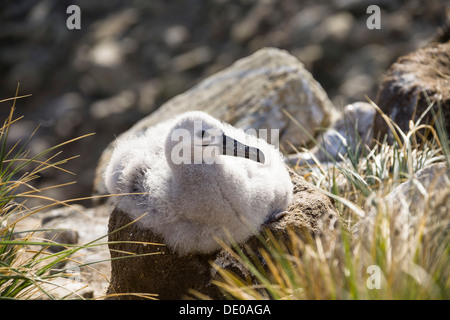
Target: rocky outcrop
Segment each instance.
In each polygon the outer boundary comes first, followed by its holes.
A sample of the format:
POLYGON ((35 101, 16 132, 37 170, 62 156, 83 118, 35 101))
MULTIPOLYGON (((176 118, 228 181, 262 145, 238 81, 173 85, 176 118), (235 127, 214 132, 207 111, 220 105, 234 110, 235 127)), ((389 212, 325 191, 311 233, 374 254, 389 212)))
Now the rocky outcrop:
MULTIPOLYGON (((437 111, 440 104, 445 121, 445 128, 450 134, 450 41, 443 44, 434 44, 418 50, 400 58, 388 69, 380 86, 376 101, 381 110, 386 114, 406 133, 409 129, 409 122, 412 118, 415 122, 428 107, 432 103, 434 104, 433 108, 437 111)), ((392 142, 392 135, 387 124, 380 114, 377 114, 374 124, 374 137, 378 138, 382 141, 385 135, 388 135, 389 141, 392 142)), ((434 123, 432 113, 429 111, 422 123, 434 123)))
MULTIPOLYGON (((191 89, 170 100, 154 112, 137 123, 130 129, 121 135, 138 135, 147 128, 184 112, 196 110, 203 111, 238 128, 246 129, 279 129, 279 141, 281 150, 292 151, 290 144, 297 146, 305 144, 310 140, 308 135, 315 136, 319 128, 328 126, 333 121, 335 114, 334 107, 320 85, 304 67, 300 61, 285 51, 273 48, 266 48, 258 51, 252 55, 238 61, 228 68, 206 79, 191 89), (290 114, 298 123, 290 120, 286 113, 290 114), (304 128, 308 134, 304 132, 300 126, 304 128)), ((110 157, 114 141, 103 152, 97 168, 94 189, 94 194, 107 194, 102 175, 105 167, 110 157)))
MULTIPOLYGON (((142 230, 138 224, 134 224, 126 212, 114 208, 109 221, 109 245, 112 261, 110 285, 108 292, 113 299, 134 299, 139 298, 139 294, 157 294, 159 299, 180 299, 190 297, 192 290, 205 294, 214 299, 224 299, 224 294, 210 282, 219 276, 211 264, 212 263, 232 271, 244 278, 248 276, 246 267, 237 262, 227 251, 223 250, 210 254, 192 254, 180 257, 163 244, 165 240, 150 230, 142 230)), ((329 198, 321 193, 292 171, 290 171, 291 178, 294 184, 294 198, 289 207, 287 215, 265 227, 273 233, 276 239, 282 240, 288 237, 288 230, 294 230, 305 240, 313 236, 321 237, 325 243, 336 235, 339 218, 338 214, 329 198)), ((255 252, 262 243, 254 236, 245 243, 255 252)))

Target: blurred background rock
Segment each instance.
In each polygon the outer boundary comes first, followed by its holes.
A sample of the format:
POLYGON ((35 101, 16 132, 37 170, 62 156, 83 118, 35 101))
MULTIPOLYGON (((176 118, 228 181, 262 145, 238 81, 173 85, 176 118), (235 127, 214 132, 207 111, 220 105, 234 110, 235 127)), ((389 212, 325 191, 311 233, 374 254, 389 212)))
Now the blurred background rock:
MULTIPOLYGON (((335 1, 259 0, 167 0, 104 1, 19 0, 0 2, 0 99, 12 97, 20 81, 20 94, 32 94, 32 97, 18 100, 16 116, 26 116, 12 128, 9 140, 12 144, 20 139, 24 142, 39 123, 40 127, 29 145, 33 155, 51 146, 87 133, 96 132, 94 136, 67 145, 59 158, 82 155, 63 166, 77 174, 77 185, 49 191, 48 195, 58 199, 65 199, 90 195, 95 168, 100 154, 110 141, 170 98, 186 90, 208 76, 230 65, 235 61, 267 46, 282 48, 299 58, 322 86, 337 107, 342 108, 348 103, 364 99, 365 94, 374 100, 381 76, 395 59, 428 43, 445 23, 450 10, 450 1, 435 0, 423 2, 418 0, 400 1, 393 0, 367 1, 341 0, 335 1), (366 27, 367 7, 376 3, 381 9, 381 30, 370 30, 366 27), (77 4, 81 10, 81 30, 67 30, 67 6, 77 4)), ((74 180, 72 176, 55 171, 47 171, 39 180, 39 188, 74 180)), ((2 121, 7 116, 11 103, 0 103, 0 113, 2 121)))

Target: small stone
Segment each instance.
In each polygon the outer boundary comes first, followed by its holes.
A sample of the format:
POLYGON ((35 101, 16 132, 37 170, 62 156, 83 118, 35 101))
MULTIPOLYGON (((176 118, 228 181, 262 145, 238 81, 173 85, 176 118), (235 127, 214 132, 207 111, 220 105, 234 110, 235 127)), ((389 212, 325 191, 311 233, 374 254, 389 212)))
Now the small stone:
POLYGON ((270 1, 258 1, 243 19, 233 25, 231 29, 231 39, 236 42, 240 43, 244 42, 253 37, 257 35, 260 24, 273 12, 273 3, 270 1))
POLYGON ((351 14, 347 12, 343 12, 341 13, 337 13, 326 17, 324 21, 314 30, 312 36, 315 40, 319 42, 324 40, 330 38, 337 40, 342 40, 346 38, 351 30, 355 20, 351 14))
POLYGON ((188 29, 184 26, 180 25, 173 25, 166 29, 164 33, 164 40, 167 45, 172 48, 176 48, 189 39, 190 35, 190 33, 188 29))
POLYGON ((201 46, 190 51, 182 54, 174 58, 172 62, 172 67, 173 71, 178 72, 183 72, 187 70, 192 69, 201 65, 204 65, 212 60, 212 53, 211 49, 207 46, 201 46))
POLYGON ((111 68, 116 67, 122 63, 123 59, 123 52, 122 48, 117 41, 109 39, 102 41, 95 45, 90 52, 89 56, 92 63, 96 64, 103 67, 107 67, 111 68))
POLYGON ((90 108, 90 112, 91 116, 95 119, 99 119, 106 118, 114 114, 119 114, 124 113, 135 105, 137 99, 136 94, 131 91, 127 90, 120 93, 110 98, 98 101, 93 103, 90 108))

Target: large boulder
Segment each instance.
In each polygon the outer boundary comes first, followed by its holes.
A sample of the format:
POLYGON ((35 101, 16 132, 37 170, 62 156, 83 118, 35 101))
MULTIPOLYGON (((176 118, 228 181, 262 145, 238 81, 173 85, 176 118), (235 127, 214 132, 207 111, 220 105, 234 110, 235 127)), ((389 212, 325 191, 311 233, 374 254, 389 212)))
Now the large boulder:
MULTIPOLYGON (((320 85, 304 67, 300 61, 285 51, 273 48, 264 48, 250 56, 238 61, 228 68, 209 77, 191 89, 171 99, 154 112, 137 123, 130 129, 121 135, 138 135, 146 129, 172 117, 187 111, 203 111, 234 126, 245 130, 250 129, 278 129, 280 148, 285 151, 293 151, 290 145, 301 146, 309 141, 309 136, 300 128, 299 123, 311 136, 315 136, 320 128, 326 127, 333 122, 336 112, 326 93, 320 85), (298 123, 290 120, 286 113, 290 114, 298 123)), ((93 189, 95 195, 107 194, 102 177, 106 165, 110 158, 115 142, 113 141, 102 154, 96 172, 93 189)))
MULTIPOLYGON (((249 276, 247 268, 234 259, 225 249, 209 254, 192 254, 185 256, 180 256, 171 251, 169 247, 162 245, 165 239, 149 230, 143 230, 138 223, 134 223, 127 213, 116 209, 112 212, 109 222, 109 246, 111 254, 111 273, 110 286, 108 290, 111 299, 136 299, 145 294, 157 294, 158 299, 180 299, 189 297, 193 289, 214 299, 222 299, 227 297, 211 281, 217 279, 218 275, 212 263, 233 272, 244 279, 249 276)), ((290 174, 294 185, 294 197, 289 207, 287 216, 262 228, 270 230, 277 240, 285 240, 288 236, 288 230, 295 230, 305 241, 311 237, 321 237, 325 243, 333 239, 336 234, 339 217, 330 199, 305 181, 302 177, 290 170, 290 174)), ((263 244, 255 236, 244 243, 251 248, 253 252, 258 252, 257 248, 263 244)))
MULTIPOLYGON (((376 102, 382 111, 386 114, 399 126, 402 131, 407 132, 409 128, 409 123, 410 119, 417 120, 428 107, 430 103, 434 103, 434 107, 437 112, 439 104, 442 109, 447 133, 450 133, 450 41, 442 44, 434 44, 418 50, 400 58, 388 69, 381 84, 377 95, 376 102)), ((390 142, 392 142, 392 135, 387 124, 380 114, 377 115, 374 122, 374 137, 382 140, 387 133, 390 142)), ((432 123, 432 114, 430 111, 422 123, 432 123)))

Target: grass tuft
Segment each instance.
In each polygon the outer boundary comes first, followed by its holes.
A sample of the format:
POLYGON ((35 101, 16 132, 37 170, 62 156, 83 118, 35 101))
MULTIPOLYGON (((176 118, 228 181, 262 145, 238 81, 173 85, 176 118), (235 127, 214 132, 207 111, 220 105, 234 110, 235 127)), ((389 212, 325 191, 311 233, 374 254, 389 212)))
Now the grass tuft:
MULTIPOLYGON (((70 185, 76 182, 71 182, 40 189, 33 186, 34 180, 39 177, 41 173, 49 169, 55 169, 64 174, 74 174, 63 168, 63 165, 76 157, 71 157, 60 160, 56 160, 62 153, 58 150, 63 146, 92 135, 88 134, 63 142, 36 155, 30 156, 27 147, 38 128, 24 142, 18 141, 8 148, 8 137, 11 126, 20 122, 21 117, 15 118, 14 113, 16 101, 30 95, 18 96, 18 89, 14 98, 0 100, 0 104, 12 100, 12 105, 9 115, 0 128, 0 299, 85 299, 81 291, 87 286, 76 278, 81 276, 75 272, 81 268, 88 268, 99 274, 108 282, 108 278, 92 266, 110 259, 85 263, 77 260, 85 254, 80 250, 104 246, 109 243, 103 240, 109 236, 106 234, 85 244, 70 244, 60 243, 47 239, 44 234, 49 231, 57 231, 57 228, 26 227, 22 226, 25 221, 39 221, 35 218, 37 214, 56 207, 70 207, 79 213, 84 214, 75 203, 91 197, 65 200, 57 200, 43 195, 43 191, 70 185), (26 205, 27 199, 39 199, 42 204, 31 208, 26 205), (50 246, 59 250, 47 250, 50 246)), ((154 299, 156 295, 148 294, 136 294, 137 296, 154 299)), ((139 256, 133 253, 128 253, 122 258, 129 258, 139 256)), ((101 299, 109 296, 93 298, 101 299)))
MULTIPOLYGON (((450 188, 435 188, 432 182, 428 188, 415 178, 416 172, 433 164, 446 163, 448 169, 450 162, 450 146, 440 105, 436 113, 432 103, 416 122, 411 121, 408 132, 404 132, 372 102, 370 102, 382 116, 392 131, 393 143, 376 142, 371 146, 363 145, 362 140, 338 161, 330 157, 328 164, 317 161, 313 165, 295 166, 296 170, 335 201, 336 207, 348 229, 354 233, 338 232, 334 242, 324 244, 320 239, 303 240, 296 232, 291 232, 287 242, 282 242, 266 232, 263 236, 264 247, 258 252, 245 252, 237 248, 224 247, 241 263, 245 265, 255 281, 243 279, 229 271, 215 266, 222 278, 214 283, 234 299, 440 299, 448 299, 450 295, 449 225, 450 221, 450 188), (411 183, 418 191, 402 197, 397 193, 389 194, 405 182, 411 183), (434 125, 421 123, 430 113, 433 118, 434 125), (263 258, 255 261, 255 255, 263 258)), ((435 174, 435 180, 439 180, 440 172, 435 174)))

